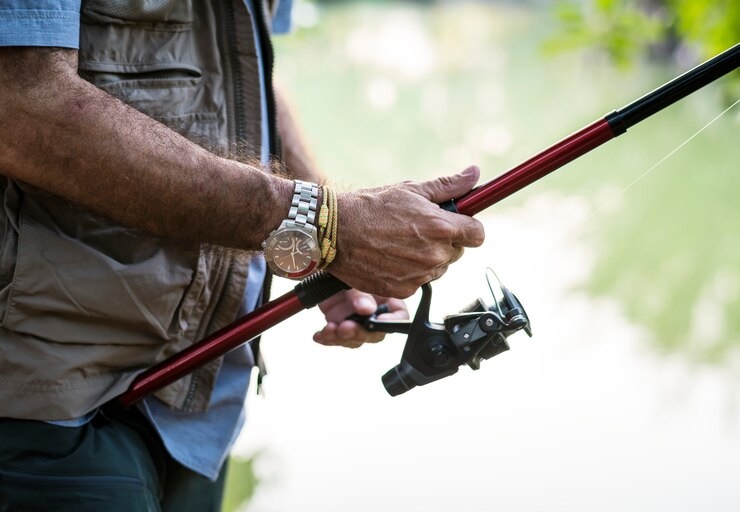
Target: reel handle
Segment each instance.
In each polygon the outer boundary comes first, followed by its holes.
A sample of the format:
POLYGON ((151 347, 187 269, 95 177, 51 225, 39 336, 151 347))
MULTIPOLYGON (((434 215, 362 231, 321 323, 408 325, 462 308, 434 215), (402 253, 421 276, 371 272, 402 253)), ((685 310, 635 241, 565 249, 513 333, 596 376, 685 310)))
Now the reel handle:
POLYGON ((345 318, 345 320, 350 320, 359 324, 366 330, 371 332, 398 333, 408 334, 411 327, 411 320, 401 321, 389 321, 377 320, 378 316, 391 311, 387 304, 380 304, 376 310, 372 315, 364 315, 352 314, 345 318))

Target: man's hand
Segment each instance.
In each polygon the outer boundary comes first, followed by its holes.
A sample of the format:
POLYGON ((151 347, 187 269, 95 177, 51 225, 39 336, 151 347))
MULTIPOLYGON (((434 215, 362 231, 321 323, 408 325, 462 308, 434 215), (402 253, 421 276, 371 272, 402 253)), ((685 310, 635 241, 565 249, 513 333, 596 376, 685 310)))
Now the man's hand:
POLYGON ((456 175, 420 183, 410 182, 338 195, 339 220, 337 257, 329 268, 329 272, 354 288, 381 296, 405 298, 411 295, 423 284, 438 278, 445 273, 448 265, 462 257, 463 247, 477 247, 483 243, 485 234, 481 223, 470 217, 449 212, 440 208, 438 204, 461 196, 473 188, 479 177, 479 169, 473 166, 456 175))
POLYGON ((389 312, 378 316, 378 320, 393 321, 404 320, 409 318, 408 312, 404 302, 398 299, 388 299, 374 296, 354 290, 349 290, 340 293, 323 302, 319 306, 325 316, 327 323, 322 330, 314 334, 313 339, 318 343, 329 346, 342 346, 350 348, 357 348, 366 343, 375 343, 384 340, 385 333, 367 331, 355 322, 346 319, 349 315, 356 314, 365 316, 373 314, 377 308, 378 304, 388 304, 389 312))

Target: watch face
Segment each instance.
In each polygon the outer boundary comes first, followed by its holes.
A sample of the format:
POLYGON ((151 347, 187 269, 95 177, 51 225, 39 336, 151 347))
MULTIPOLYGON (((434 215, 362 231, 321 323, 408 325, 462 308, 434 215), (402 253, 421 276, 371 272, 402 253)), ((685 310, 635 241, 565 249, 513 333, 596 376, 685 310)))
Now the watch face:
POLYGON ((310 273, 316 266, 320 259, 320 250, 314 237, 299 229, 292 229, 288 228, 279 231, 268 239, 265 248, 265 257, 274 272, 283 277, 295 278, 302 277, 310 273))

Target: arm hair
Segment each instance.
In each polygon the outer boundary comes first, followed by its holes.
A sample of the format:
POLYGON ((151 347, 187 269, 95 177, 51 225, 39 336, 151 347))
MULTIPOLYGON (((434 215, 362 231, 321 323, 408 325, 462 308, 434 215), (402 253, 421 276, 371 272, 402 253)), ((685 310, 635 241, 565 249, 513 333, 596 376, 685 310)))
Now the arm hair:
POLYGON ((246 249, 259 249, 261 242, 286 216, 292 193, 292 182, 260 171, 257 167, 214 155, 161 124, 93 86, 77 76, 77 50, 10 47, 0 49, 0 174, 29 184, 51 194, 61 197, 86 210, 160 237, 189 242, 199 242, 246 249))

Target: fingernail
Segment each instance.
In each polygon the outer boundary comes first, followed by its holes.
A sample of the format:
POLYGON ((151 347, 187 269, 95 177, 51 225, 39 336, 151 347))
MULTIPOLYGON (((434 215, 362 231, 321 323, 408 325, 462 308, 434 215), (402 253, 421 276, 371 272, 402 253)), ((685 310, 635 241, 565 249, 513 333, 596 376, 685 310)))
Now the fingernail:
POLYGON ((477 167, 473 166, 466 168, 461 174, 464 176, 471 176, 475 174, 477 170, 477 167))

